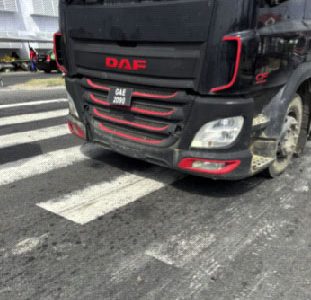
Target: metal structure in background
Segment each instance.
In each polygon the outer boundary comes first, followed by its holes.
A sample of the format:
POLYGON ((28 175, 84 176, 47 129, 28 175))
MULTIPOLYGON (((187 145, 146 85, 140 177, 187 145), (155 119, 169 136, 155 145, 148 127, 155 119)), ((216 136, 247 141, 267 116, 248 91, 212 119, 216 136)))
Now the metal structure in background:
MULTIPOLYGON (((38 49, 52 49, 53 47, 53 37, 49 34, 25 34, 24 32, 20 33, 0 32, 0 50, 2 45, 8 44, 17 46, 16 45, 20 44, 21 47, 23 43, 28 43, 28 47, 33 46, 30 44, 35 44, 37 45, 32 47, 38 49), (40 47, 40 45, 44 45, 44 47, 40 47)), ((19 49, 20 47, 4 47, 4 49, 19 49)))
MULTIPOLYGON (((10 35, 10 34, 4 32, 0 32, 0 44, 3 43, 19 43, 24 42, 28 43, 28 44, 30 48, 30 43, 35 43, 50 44, 52 45, 53 44, 52 37, 50 38, 42 36, 41 37, 37 35, 24 35, 23 33, 23 36, 10 35)), ((0 88, 4 87, 3 86, 3 80, 1 76, 0 77, 0 88)), ((22 62, 20 63, 26 62, 25 60, 21 60, 16 62, 22 62)), ((1 71, 1 67, 0 69, 1 71)))
POLYGON ((30 34, 24 34, 24 33, 20 36, 13 33, 7 32, 0 32, 0 42, 6 42, 10 43, 15 42, 13 43, 20 42, 26 42, 31 43, 29 42, 36 43, 52 43, 53 41, 53 37, 49 35, 39 34, 34 35, 30 34))

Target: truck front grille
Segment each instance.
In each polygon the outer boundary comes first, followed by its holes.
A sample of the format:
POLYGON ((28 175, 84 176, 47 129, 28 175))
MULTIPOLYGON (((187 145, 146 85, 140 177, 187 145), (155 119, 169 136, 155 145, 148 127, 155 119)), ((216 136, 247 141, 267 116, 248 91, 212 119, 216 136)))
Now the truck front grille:
POLYGON ((188 116, 191 104, 191 96, 189 96, 183 91, 161 90, 157 89, 143 88, 129 85, 121 84, 88 78, 81 80, 81 85, 84 91, 83 95, 87 118, 92 131, 97 136, 101 136, 103 140, 109 141, 111 138, 125 140, 136 143, 147 144, 159 147, 169 147, 178 140, 183 129, 188 116), (134 88, 132 99, 132 104, 130 107, 118 106, 113 106, 107 101, 109 90, 114 87, 130 87, 134 88))

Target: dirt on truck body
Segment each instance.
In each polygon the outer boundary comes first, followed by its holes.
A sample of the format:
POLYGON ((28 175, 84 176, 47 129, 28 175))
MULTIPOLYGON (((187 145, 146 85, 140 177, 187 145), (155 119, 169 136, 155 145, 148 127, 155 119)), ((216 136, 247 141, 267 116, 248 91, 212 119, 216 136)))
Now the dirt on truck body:
POLYGON ((294 156, 300 154, 305 146, 310 129, 311 81, 311 2, 307 0, 186 0, 139 1, 62 0, 60 4, 60 30, 55 36, 55 51, 59 67, 66 73, 66 83, 70 107, 68 122, 71 131, 79 137, 125 155, 192 174, 218 179, 238 179, 250 176, 266 169, 271 176, 276 176, 285 171, 294 156))

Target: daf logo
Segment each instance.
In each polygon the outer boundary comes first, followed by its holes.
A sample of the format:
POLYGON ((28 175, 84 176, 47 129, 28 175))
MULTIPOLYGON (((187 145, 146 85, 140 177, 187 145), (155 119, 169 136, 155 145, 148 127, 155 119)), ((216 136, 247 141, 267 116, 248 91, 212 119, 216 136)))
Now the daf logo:
POLYGON ((110 57, 106 57, 105 60, 105 65, 107 68, 114 69, 124 70, 129 71, 133 71, 146 70, 147 68, 147 61, 142 59, 132 59, 122 58, 110 57))

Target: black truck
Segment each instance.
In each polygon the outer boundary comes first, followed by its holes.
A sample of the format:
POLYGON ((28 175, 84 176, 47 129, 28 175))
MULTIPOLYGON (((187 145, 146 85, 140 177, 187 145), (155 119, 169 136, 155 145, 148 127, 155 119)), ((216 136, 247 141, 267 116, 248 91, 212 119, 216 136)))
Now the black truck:
POLYGON ((59 68, 65 72, 70 114, 68 120, 70 130, 79 137, 125 155, 192 174, 218 179, 241 179, 265 170, 272 178, 284 172, 294 157, 300 155, 305 147, 310 133, 311 87, 311 0, 60 0, 60 31, 54 36, 55 52, 59 68))

